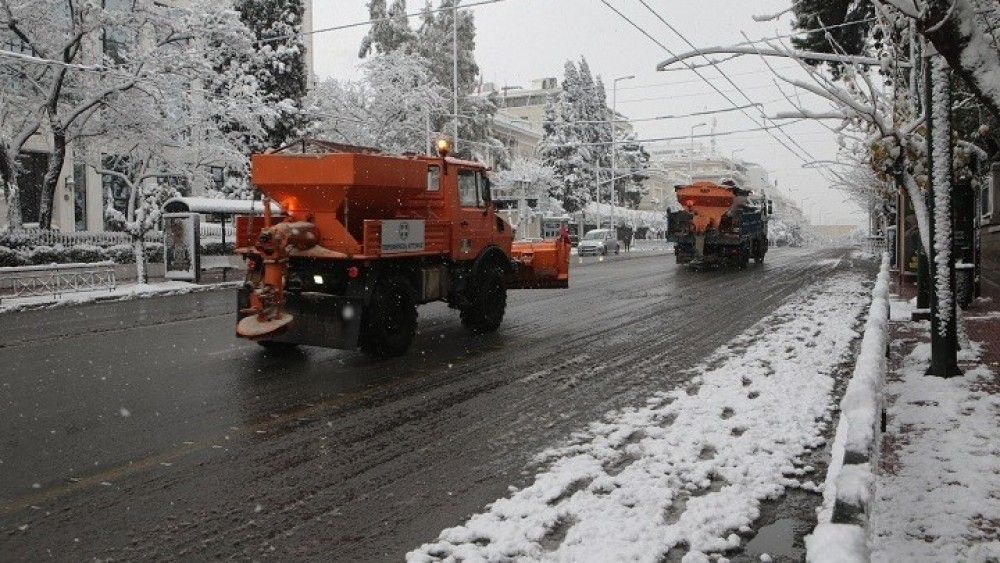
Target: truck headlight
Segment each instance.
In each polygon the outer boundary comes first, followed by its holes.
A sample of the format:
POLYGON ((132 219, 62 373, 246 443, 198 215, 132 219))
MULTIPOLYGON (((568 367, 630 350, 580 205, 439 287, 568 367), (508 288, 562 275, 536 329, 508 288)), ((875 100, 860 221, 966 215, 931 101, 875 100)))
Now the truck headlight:
POLYGON ((313 282, 317 285, 323 285, 324 281, 323 276, 321 275, 314 275, 313 278, 313 282))

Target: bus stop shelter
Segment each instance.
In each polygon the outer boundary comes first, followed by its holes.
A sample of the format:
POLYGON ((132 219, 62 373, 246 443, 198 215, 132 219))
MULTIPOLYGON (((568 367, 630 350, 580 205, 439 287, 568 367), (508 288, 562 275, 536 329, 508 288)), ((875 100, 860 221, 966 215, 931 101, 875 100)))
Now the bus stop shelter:
MULTIPOLYGON (((234 200, 200 197, 177 197, 166 201, 163 206, 163 220, 165 277, 169 279, 197 282, 201 280, 202 272, 208 270, 221 270, 225 281, 228 270, 236 269, 240 266, 234 256, 202 256, 202 247, 201 242, 202 230, 201 219, 203 215, 213 216, 219 220, 221 231, 221 242, 224 249, 227 243, 226 227, 228 222, 237 215, 263 215, 263 202, 259 200, 234 200)), ((272 215, 280 215, 282 211, 279 205, 271 201, 270 207, 272 215)))

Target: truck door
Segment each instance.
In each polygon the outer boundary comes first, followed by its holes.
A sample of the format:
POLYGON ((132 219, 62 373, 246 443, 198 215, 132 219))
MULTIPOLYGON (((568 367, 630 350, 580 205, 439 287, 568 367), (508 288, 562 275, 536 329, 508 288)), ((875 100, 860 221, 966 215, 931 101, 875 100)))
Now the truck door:
POLYGON ((454 257, 461 260, 475 258, 488 245, 492 242, 494 230, 494 220, 489 211, 488 203, 484 196, 484 190, 486 186, 485 176, 482 171, 470 169, 459 169, 458 188, 459 205, 457 237, 454 257))

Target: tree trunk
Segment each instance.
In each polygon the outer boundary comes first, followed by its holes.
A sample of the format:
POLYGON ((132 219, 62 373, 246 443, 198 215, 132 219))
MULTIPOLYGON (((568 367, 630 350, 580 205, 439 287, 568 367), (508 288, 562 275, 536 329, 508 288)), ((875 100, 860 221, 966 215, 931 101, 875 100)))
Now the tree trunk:
POLYGON ((144 235, 133 235, 133 248, 136 267, 137 281, 138 284, 144 284, 148 283, 148 275, 145 252, 144 235))
POLYGON ((1000 69, 1000 54, 984 28, 986 21, 977 15, 972 0, 927 0, 927 15, 918 24, 920 31, 946 60, 953 71, 962 78, 982 103, 988 107, 994 117, 1000 119, 1000 83, 995 78, 1000 69))
POLYGON ((65 159, 67 145, 66 132, 61 129, 54 129, 53 134, 53 151, 50 156, 40 195, 39 210, 39 227, 46 230, 52 228, 53 207, 55 195, 65 159))
POLYGON ((22 229, 22 224, 21 205, 18 180, 16 170, 16 161, 7 146, 0 146, 2 154, 0 154, 0 181, 3 185, 3 192, 7 206, 7 223, 10 229, 22 229))
POLYGON ((926 102, 927 122, 927 149, 931 183, 929 208, 931 243, 930 266, 933 285, 931 304, 931 365, 926 374, 942 377, 950 377, 962 374, 957 362, 957 342, 956 327, 954 242, 952 224, 953 143, 951 121, 951 111, 952 105, 950 71, 947 62, 941 56, 934 56, 928 62, 926 102))

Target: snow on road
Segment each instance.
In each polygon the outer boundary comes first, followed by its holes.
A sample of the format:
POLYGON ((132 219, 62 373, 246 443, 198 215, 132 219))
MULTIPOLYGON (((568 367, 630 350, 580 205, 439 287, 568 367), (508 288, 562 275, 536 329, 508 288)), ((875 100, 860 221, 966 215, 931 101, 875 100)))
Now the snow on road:
POLYGON ((703 553, 719 553, 738 546, 759 513, 760 501, 781 496, 787 487, 819 488, 814 481, 823 481, 800 458, 824 443, 822 434, 830 423, 835 370, 850 357, 850 343, 858 336, 859 318, 868 302, 868 291, 858 274, 843 274, 803 289, 787 303, 715 353, 694 371, 687 388, 653 393, 644 406, 614 412, 577 435, 566 445, 545 452, 538 458, 545 466, 531 485, 489 505, 485 512, 472 516, 465 524, 442 531, 438 539, 407 554, 408 562, 532 560, 585 561, 657 561, 675 546, 690 550, 686 559, 699 560, 703 553))

